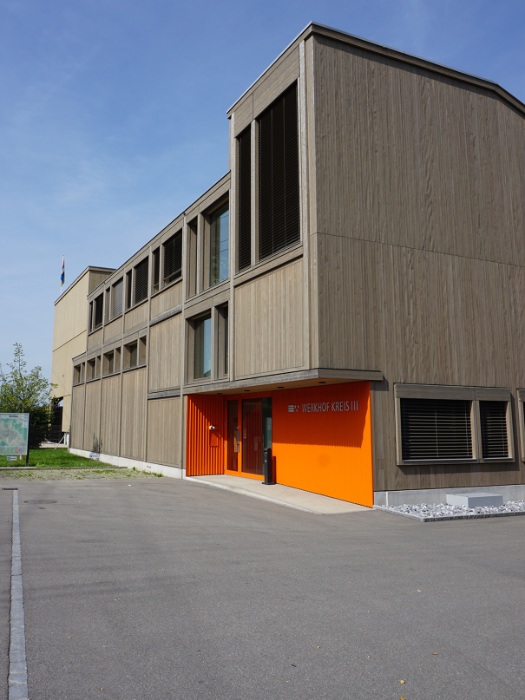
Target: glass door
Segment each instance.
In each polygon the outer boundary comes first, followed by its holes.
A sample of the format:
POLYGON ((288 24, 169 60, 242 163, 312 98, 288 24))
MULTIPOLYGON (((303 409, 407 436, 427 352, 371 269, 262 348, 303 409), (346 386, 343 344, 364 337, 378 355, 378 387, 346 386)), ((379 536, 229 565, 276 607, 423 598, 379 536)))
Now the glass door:
POLYGON ((256 477, 263 475, 264 450, 272 447, 272 413, 271 398, 252 398, 254 399, 232 400, 227 400, 227 438, 225 462, 226 471, 256 477))
POLYGON ((262 475, 263 471, 263 430, 262 407, 262 399, 246 399, 242 403, 242 472, 255 475, 262 475))
POLYGON ((239 464, 239 456, 241 444, 239 425, 239 402, 236 400, 229 400, 227 403, 227 446, 226 469, 230 471, 238 472, 239 464))

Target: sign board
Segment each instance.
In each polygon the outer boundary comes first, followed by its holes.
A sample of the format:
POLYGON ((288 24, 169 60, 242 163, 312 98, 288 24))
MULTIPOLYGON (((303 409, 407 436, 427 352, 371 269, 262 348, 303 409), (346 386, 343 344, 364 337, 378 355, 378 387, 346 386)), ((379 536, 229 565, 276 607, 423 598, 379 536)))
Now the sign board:
POLYGON ((4 456, 27 455, 28 451, 29 414, 4 413, 0 413, 0 455, 4 456))

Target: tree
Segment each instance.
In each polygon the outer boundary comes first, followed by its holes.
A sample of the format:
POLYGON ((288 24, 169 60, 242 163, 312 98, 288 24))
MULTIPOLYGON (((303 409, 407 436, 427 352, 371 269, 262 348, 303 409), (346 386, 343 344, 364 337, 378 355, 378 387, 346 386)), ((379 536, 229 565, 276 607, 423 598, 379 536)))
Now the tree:
POLYGON ((53 387, 42 374, 40 365, 28 371, 23 349, 21 344, 15 342, 14 347, 13 361, 7 364, 9 371, 5 372, 0 363, 0 413, 30 413, 29 447, 34 448, 39 446, 46 434, 49 420, 50 395, 53 387))

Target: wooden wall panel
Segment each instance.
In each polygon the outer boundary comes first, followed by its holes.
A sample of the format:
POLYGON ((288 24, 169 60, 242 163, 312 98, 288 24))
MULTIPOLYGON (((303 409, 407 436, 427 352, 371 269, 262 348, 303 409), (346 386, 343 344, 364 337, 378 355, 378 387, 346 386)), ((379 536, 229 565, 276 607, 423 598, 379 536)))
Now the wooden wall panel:
POLYGON ((303 329, 304 325, 303 306, 303 264, 300 260, 292 264, 280 268, 235 289, 235 377, 240 378, 263 373, 303 368, 308 354, 304 350, 303 329))
POLYGON ((311 103, 315 111, 315 161, 309 168, 316 181, 317 208, 311 219, 312 230, 310 271, 318 285, 319 365, 323 367, 381 370, 386 378, 382 385, 372 384, 373 455, 376 490, 524 483, 524 463, 443 467, 396 467, 393 385, 397 382, 507 387, 514 393, 524 383, 525 369, 524 339, 525 248, 522 243, 525 226, 525 171, 522 155, 525 151, 525 119, 496 96, 482 90, 349 47, 336 49, 326 39, 317 39, 313 48, 315 79, 311 103))
POLYGON ((87 349, 89 350, 100 347, 103 341, 103 328, 94 332, 88 335, 87 342, 87 349))
POLYGON ((85 401, 85 385, 83 384, 72 388, 71 426, 70 441, 71 448, 83 449, 84 423, 85 401))
POLYGON ((492 95, 414 67, 409 67, 350 48, 336 50, 324 40, 317 40, 315 48, 315 86, 317 213, 316 230, 325 233, 515 264, 525 264, 525 248, 522 244, 525 211, 523 159, 525 148, 525 123, 523 117, 492 95))
POLYGON ((183 399, 178 397, 148 401, 148 428, 147 451, 147 461, 168 466, 181 466, 181 407, 183 399))
POLYGON ((101 397, 101 380, 86 383, 85 417, 84 428, 83 449, 89 451, 98 452, 100 447, 100 419, 101 397))
POLYGON ((122 376, 121 374, 102 379, 102 401, 101 410, 100 451, 106 454, 115 455, 119 456, 120 438, 121 381, 122 376))
POLYGON ((523 464, 488 469, 486 465, 461 468, 396 467, 393 385, 397 382, 475 386, 506 387, 514 391, 525 382, 525 313, 521 299, 525 298, 525 268, 400 247, 389 246, 331 236, 319 236, 318 247, 323 273, 319 275, 320 305, 319 335, 320 365, 324 367, 381 370, 386 378, 386 384, 378 387, 372 382, 375 490, 478 485, 516 483, 525 479, 523 464), (478 481, 467 481, 474 475, 478 481))
POLYGON ((525 357, 522 351, 525 335, 523 304, 518 302, 525 289, 525 268, 515 267, 399 247, 393 247, 323 235, 318 242, 322 272, 319 276, 320 320, 320 367, 381 370, 389 380, 399 382, 485 386, 512 386, 525 376, 525 357))
POLYGON ((233 106, 235 137, 288 87, 299 77, 299 49, 296 46, 275 62, 272 66, 249 92, 233 106))
POLYGON ((123 316, 120 317, 109 323, 104 327, 104 342, 107 343, 113 340, 122 336, 123 330, 123 316))
POLYGON ((127 332, 136 328, 143 327, 147 324, 148 318, 148 303, 145 302, 125 313, 124 320, 124 332, 127 332))
POLYGON ((183 347, 181 335, 182 331, 182 315, 179 314, 151 327, 149 339, 149 391, 155 391, 173 388, 180 386, 181 380, 182 363, 183 359, 181 353, 183 347))
POLYGON ((145 455, 144 443, 145 439, 146 399, 146 385, 147 377, 145 368, 126 372, 122 376, 121 446, 121 456, 143 460, 145 455))
POLYGON ((169 287, 151 299, 151 317, 152 319, 159 315, 172 309, 182 304, 183 283, 181 281, 169 287))

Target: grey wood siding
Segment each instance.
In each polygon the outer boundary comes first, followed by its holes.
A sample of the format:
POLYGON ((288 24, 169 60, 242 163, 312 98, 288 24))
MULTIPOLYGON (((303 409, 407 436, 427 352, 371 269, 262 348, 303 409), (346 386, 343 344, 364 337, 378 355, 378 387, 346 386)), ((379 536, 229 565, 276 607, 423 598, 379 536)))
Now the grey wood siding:
POLYGON ((85 385, 81 384, 72 388, 71 428, 70 444, 72 448, 83 449, 84 424, 85 402, 85 385))
POLYGON ((122 407, 121 440, 121 456, 143 460, 145 456, 144 444, 145 440, 146 406, 146 385, 147 379, 146 368, 123 373, 122 379, 122 407))
POLYGON ((181 383, 182 374, 182 350, 183 346, 181 337, 183 320, 181 313, 151 327, 149 339, 149 391, 156 391, 178 387, 181 383))
POLYGON ((148 401, 148 433, 147 460, 154 463, 170 466, 181 466, 181 405, 182 401, 181 397, 171 398, 148 401))
POLYGON ((295 262, 249 282, 235 289, 235 374, 236 378, 268 372, 303 368, 307 355, 304 350, 303 329, 304 324, 303 311, 303 267, 302 260, 295 262))
POLYGON ((525 376, 524 341, 525 248, 522 244, 525 227, 524 169, 525 118, 493 93, 349 47, 336 49, 322 38, 314 46, 315 166, 317 207, 312 225, 312 270, 319 288, 319 365, 323 367, 381 370, 386 378, 382 386, 372 383, 374 489, 379 490, 518 483, 525 479, 523 464, 397 467, 393 384, 397 382, 506 387, 515 392, 525 376))
POLYGON ((101 452, 105 454, 115 455, 119 455, 120 437, 121 403, 121 387, 122 375, 118 374, 117 375, 103 379, 102 384, 101 428, 100 433, 101 452))
POLYGON ((84 425, 83 449, 89 451, 98 452, 100 443, 100 418, 101 380, 86 383, 86 405, 84 425))

